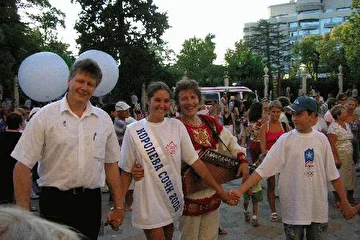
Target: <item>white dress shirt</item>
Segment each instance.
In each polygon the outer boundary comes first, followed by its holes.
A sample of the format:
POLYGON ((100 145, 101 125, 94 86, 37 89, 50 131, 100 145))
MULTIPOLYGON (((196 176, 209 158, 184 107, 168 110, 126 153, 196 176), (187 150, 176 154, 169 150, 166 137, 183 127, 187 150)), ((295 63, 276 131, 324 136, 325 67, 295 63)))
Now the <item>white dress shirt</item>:
POLYGON ((100 109, 93 106, 88 102, 86 109, 81 118, 72 112, 65 97, 62 99, 43 107, 31 120, 11 155, 14 158, 30 168, 34 166, 37 161, 39 161, 39 165, 38 169, 40 177, 38 181, 39 186, 50 186, 65 190, 78 187, 84 187, 92 189, 104 186, 105 182, 105 176, 104 163, 108 163, 117 162, 120 158, 120 150, 111 119, 107 113, 100 109))

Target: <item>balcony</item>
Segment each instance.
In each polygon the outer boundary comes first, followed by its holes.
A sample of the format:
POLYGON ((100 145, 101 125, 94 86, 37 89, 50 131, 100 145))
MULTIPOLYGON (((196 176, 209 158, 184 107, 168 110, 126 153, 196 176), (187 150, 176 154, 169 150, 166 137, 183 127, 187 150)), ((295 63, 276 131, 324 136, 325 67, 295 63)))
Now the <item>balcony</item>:
POLYGON ((309 2, 307 3, 297 3, 296 7, 296 11, 299 12, 312 10, 317 9, 321 9, 323 8, 323 4, 320 2, 309 2))
POLYGON ((307 25, 303 26, 299 26, 301 27, 298 29, 303 30, 314 30, 319 28, 319 25, 307 25))

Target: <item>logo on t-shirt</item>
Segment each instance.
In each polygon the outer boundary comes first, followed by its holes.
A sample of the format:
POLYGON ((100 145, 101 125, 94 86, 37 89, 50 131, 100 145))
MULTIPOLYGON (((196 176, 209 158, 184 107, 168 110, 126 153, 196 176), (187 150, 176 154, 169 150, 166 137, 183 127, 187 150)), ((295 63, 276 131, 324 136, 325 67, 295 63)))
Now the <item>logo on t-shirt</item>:
POLYGON ((176 152, 177 145, 172 141, 166 145, 166 150, 171 154, 175 154, 176 152))
POLYGON ((305 167, 313 167, 314 165, 314 149, 308 149, 304 152, 305 162, 305 167))

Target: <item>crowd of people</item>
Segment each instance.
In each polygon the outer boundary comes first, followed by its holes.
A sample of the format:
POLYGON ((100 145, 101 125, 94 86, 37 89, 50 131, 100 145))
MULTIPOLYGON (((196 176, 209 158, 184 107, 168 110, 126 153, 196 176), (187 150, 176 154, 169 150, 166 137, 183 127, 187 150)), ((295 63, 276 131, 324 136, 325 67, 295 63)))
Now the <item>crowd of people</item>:
MULTIPOLYGON (((325 100, 317 93, 310 96, 300 96, 291 104, 289 96, 282 96, 275 100, 238 99, 238 95, 224 94, 218 103, 214 102, 205 112, 199 113, 202 102, 200 88, 195 80, 184 79, 177 82, 174 93, 164 82, 152 82, 147 89, 147 112, 143 111, 133 93, 130 106, 126 101, 105 104, 100 108, 92 106, 90 99, 102 78, 102 73, 98 65, 90 59, 83 59, 72 66, 68 80, 68 91, 63 98, 40 108, 17 108, 12 112, 2 113, 0 121, 0 188, 0 212, 6 213, 8 221, 14 218, 33 219, 34 227, 29 230, 40 228, 36 223, 44 221, 43 228, 50 229, 61 239, 98 239, 101 222, 101 191, 105 186, 109 189, 113 206, 110 210, 106 221, 115 231, 119 230, 124 218, 124 211, 132 211, 132 225, 143 230, 147 239, 168 240, 173 238, 174 229, 178 229, 182 240, 202 239, 207 240, 217 239, 219 234, 226 233, 220 226, 219 208, 222 202, 231 205, 237 205, 243 196, 244 220, 258 227, 259 202, 263 200, 261 179, 267 179, 266 193, 270 208, 269 221, 283 221, 286 239, 303 239, 305 232, 308 239, 326 239, 328 216, 328 190, 334 193, 334 207, 341 208, 344 218, 349 219, 355 215, 359 205, 354 196, 357 166, 359 159, 359 109, 357 98, 340 92, 334 99, 331 95, 325 100), (228 192, 223 189, 220 182, 222 178, 210 164, 234 174, 234 178, 242 178, 241 186, 228 192), (31 211, 31 192, 39 196, 40 219, 23 213, 13 205, 31 211), (276 196, 280 196, 281 216, 276 211, 276 196), (63 228, 50 222, 60 223, 70 227, 63 228), (62 234, 69 234, 69 238, 61 238, 62 234)), ((14 227, 0 225, 0 238, 9 234, 19 234, 14 227)))

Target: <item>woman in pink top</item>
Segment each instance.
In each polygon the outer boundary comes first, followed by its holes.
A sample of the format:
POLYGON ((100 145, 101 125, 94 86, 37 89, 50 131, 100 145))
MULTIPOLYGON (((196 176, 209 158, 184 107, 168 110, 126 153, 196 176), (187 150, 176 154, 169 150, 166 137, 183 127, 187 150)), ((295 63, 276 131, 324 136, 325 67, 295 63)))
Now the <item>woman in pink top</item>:
MULTIPOLYGON (((260 131, 260 142, 262 153, 267 153, 279 137, 285 132, 289 131, 290 127, 286 123, 280 122, 279 118, 282 110, 282 106, 280 101, 274 99, 269 105, 269 120, 262 125, 260 131)), ((276 222, 278 221, 278 216, 276 211, 275 200, 275 176, 272 176, 267 179, 267 194, 270 207, 271 211, 271 221, 276 222)))

